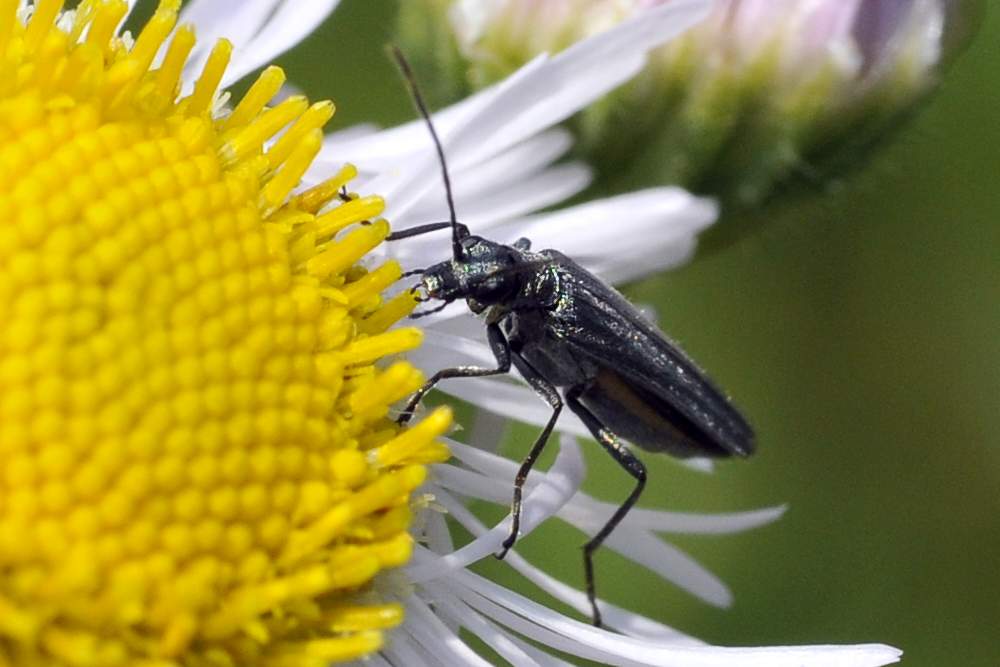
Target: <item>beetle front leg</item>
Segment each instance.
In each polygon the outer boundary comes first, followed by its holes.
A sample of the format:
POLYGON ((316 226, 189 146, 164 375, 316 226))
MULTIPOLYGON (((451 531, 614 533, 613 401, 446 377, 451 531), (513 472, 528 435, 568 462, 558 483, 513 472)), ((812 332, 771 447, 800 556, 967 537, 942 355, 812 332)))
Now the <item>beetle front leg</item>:
POLYGON ((519 533, 523 488, 524 483, 529 473, 548 440, 563 407, 563 402, 555 386, 531 368, 529 364, 519 356, 518 368, 525 379, 534 390, 541 397, 552 407, 553 411, 543 430, 536 439, 520 467, 516 476, 511 510, 512 522, 509 534, 502 544, 502 550, 494 556, 499 559, 503 559, 516 541, 519 533))
POLYGON ((463 366, 441 370, 437 372, 419 389, 413 394, 402 412, 396 420, 399 425, 406 424, 413 416, 415 410, 426 394, 440 381, 444 379, 460 377, 484 377, 509 373, 511 365, 511 353, 509 343, 496 323, 487 325, 487 333, 492 352, 496 359, 498 364, 497 368, 492 369, 473 366, 463 366))
POLYGON ((594 537, 583 545, 586 590, 592 611, 592 624, 601 628, 602 621, 597 602, 592 558, 594 553, 619 524, 634 505, 643 491, 646 480, 646 470, 642 462, 631 453, 621 442, 616 435, 603 424, 584 406, 578 400, 583 390, 583 387, 574 387, 567 392, 566 401, 572 411, 577 414, 601 445, 636 481, 636 486, 626 499, 594 537))

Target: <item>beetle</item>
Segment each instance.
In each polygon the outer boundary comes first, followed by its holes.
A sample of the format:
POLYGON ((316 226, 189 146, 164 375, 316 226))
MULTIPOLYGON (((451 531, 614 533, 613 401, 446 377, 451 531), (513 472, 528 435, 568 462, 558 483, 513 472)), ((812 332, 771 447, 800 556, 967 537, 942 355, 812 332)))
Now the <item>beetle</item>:
POLYGON ((586 590, 595 626, 603 624, 596 599, 593 554, 638 501, 648 478, 643 463, 623 444, 623 438, 646 451, 683 458, 749 456, 754 450, 754 432, 746 420, 703 371, 618 291, 557 250, 532 251, 529 239, 521 238, 509 246, 473 234, 457 219, 445 154, 410 67, 398 48, 391 48, 415 104, 428 129, 438 155, 450 217, 449 221, 424 224, 388 235, 391 242, 450 227, 452 234, 452 258, 413 273, 422 276, 414 289, 420 301, 437 300, 440 306, 411 315, 416 318, 438 311, 454 301, 465 300, 470 310, 484 319, 490 348, 498 364, 495 368, 460 366, 437 371, 411 397, 397 420, 401 425, 409 421, 425 395, 443 379, 509 374, 513 365, 535 392, 551 406, 552 414, 523 460, 516 475, 511 508, 512 526, 497 557, 502 559, 518 538, 523 484, 547 442, 565 405, 575 413, 602 447, 636 480, 628 497, 583 548, 586 590))

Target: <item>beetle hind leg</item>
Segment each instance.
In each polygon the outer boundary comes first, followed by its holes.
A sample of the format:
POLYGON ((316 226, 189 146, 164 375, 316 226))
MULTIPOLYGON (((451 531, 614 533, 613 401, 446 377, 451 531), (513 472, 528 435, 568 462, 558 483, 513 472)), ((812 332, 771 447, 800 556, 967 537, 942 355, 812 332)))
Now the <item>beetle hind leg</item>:
POLYGON ((502 544, 502 550, 494 555, 501 561, 516 541, 519 533, 523 486, 527 477, 548 440, 562 410, 563 402, 555 386, 534 370, 522 357, 518 356, 518 367, 522 375, 536 393, 548 403, 553 411, 542 432, 538 435, 529 452, 522 462, 515 479, 511 513, 512 520, 510 532, 502 544))
POLYGON ((632 491, 601 529, 583 546, 584 569, 587 595, 591 606, 593 626, 602 627, 602 621, 597 602, 593 563, 593 555, 636 503, 644 488, 646 480, 646 469, 642 462, 629 451, 616 436, 584 406, 578 400, 584 387, 574 387, 566 393, 566 403, 581 419, 601 446, 637 481, 632 491))

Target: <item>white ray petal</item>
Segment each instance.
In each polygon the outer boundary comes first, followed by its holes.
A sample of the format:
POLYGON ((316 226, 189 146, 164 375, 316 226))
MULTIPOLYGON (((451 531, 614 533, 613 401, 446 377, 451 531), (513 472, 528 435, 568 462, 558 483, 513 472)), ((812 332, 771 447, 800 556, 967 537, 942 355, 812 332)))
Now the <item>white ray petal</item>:
POLYGON ((441 596, 435 601, 440 612, 450 613, 453 618, 462 618, 462 626, 477 636, 501 656, 514 665, 529 667, 542 667, 522 646, 512 640, 510 635, 474 612, 452 596, 441 596))
MULTIPOLYGON (((788 508, 783 505, 756 510, 727 513, 693 513, 635 508, 629 513, 625 521, 629 525, 658 532, 693 534, 724 534, 742 532, 776 521, 788 508)), ((452 441, 450 447, 454 458, 469 468, 466 474, 479 473, 483 478, 474 482, 480 492, 477 497, 495 502, 504 502, 506 496, 502 493, 487 495, 493 488, 485 480, 492 480, 502 487, 509 488, 519 467, 518 463, 497 454, 464 444, 452 441)), ((609 515, 618 506, 596 500, 584 492, 578 492, 566 506, 600 516, 609 515)), ((542 481, 541 472, 533 471, 526 478, 525 489, 529 490, 542 481)), ((448 464, 442 464, 434 469, 451 475, 450 470, 455 467, 448 464)))
POLYGON ((453 633, 424 602, 412 594, 405 602, 407 616, 413 616, 410 625, 410 633, 435 656, 443 667, 454 666, 491 667, 490 663, 481 657, 458 636, 453 633))
POLYGON ((201 69, 216 41, 221 38, 228 38, 234 45, 233 56, 221 83, 222 88, 228 86, 298 44, 329 16, 339 3, 339 0, 311 0, 307 2, 294 2, 290 0, 243 0, 238 3, 220 2, 216 0, 191 0, 182 10, 180 22, 197 26, 199 39, 185 66, 185 79, 190 83, 201 69))
MULTIPOLYGON (((605 601, 599 600, 606 627, 614 628, 630 636, 677 643, 701 644, 700 640, 695 639, 666 626, 613 605, 605 601)), ((585 594, 555 579, 532 565, 513 549, 507 554, 506 562, 532 582, 550 594, 568 604, 585 616, 590 614, 590 604, 585 594)), ((476 536, 484 534, 488 529, 470 513, 464 511, 461 523, 476 536)), ((476 489, 482 490, 490 478, 478 476, 476 489)), ((462 492, 468 490, 454 484, 449 484, 444 480, 449 488, 462 492)), ((502 482, 508 498, 510 494, 510 480, 502 482)), ((443 466, 437 466, 437 475, 441 475, 443 466)), ((479 492, 471 497, 484 498, 479 492)), ((574 499, 584 495, 578 493, 574 499)))
MULTIPOLYGON (((572 144, 572 137, 565 130, 553 129, 522 142, 488 161, 466 167, 452 179, 453 195, 460 220, 480 234, 490 229, 493 222, 528 214, 574 195, 591 182, 591 169, 578 162, 551 168, 552 163, 567 152, 572 144), (548 187, 554 192, 536 201, 530 193, 548 187), (556 175, 561 175, 560 180, 555 180, 556 175)), ((433 184, 402 220, 393 220, 394 226, 401 228, 417 223, 448 218, 444 188, 437 173, 429 176, 433 184)), ((426 246, 437 253, 448 248, 440 236, 413 237, 412 242, 426 246)))
MULTIPOLYGON (((579 162, 554 166, 536 174, 527 174, 528 178, 509 184, 502 184, 492 191, 470 193, 464 186, 455 188, 454 193, 457 210, 463 223, 481 234, 490 227, 489 223, 525 215, 548 207, 570 198, 585 188, 593 180, 591 167, 579 162)), ((406 228, 410 220, 447 220, 448 216, 443 189, 429 191, 423 195, 419 203, 399 221, 399 228, 406 228)), ((445 258, 450 251, 450 245, 441 242, 443 237, 438 234, 432 247, 439 260, 445 258)))
POLYGON ((256 69, 270 62, 275 58, 301 42, 329 17, 339 4, 339 0, 310 0, 306 2, 297 2, 293 0, 284 0, 278 6, 267 22, 244 48, 237 52, 222 84, 224 86, 229 85, 256 69))
POLYGON ((461 571, 452 578, 441 580, 442 584, 450 588, 473 608, 524 636, 570 654, 610 665, 681 667, 875 667, 897 662, 901 653, 892 647, 876 644, 845 646, 817 646, 750 648, 731 648, 707 646, 679 646, 619 635, 568 618, 471 572, 461 571))
MULTIPOLYGON (((225 38, 232 42, 236 51, 248 43, 275 10, 281 0, 244 0, 238 3, 218 2, 218 0, 192 0, 183 7, 180 17, 180 23, 188 23, 196 26, 198 33, 198 40, 185 66, 185 80, 193 80, 192 74, 200 72, 208 55, 218 39, 225 38)), ((233 61, 239 59, 234 55, 233 61)))
POLYGON ((435 552, 443 554, 452 552, 454 549, 454 544, 450 534, 444 514, 438 511, 427 509, 421 515, 426 521, 423 533, 427 541, 428 547, 435 552))
MULTIPOLYGON (((643 566, 686 591, 711 604, 722 607, 730 605, 733 599, 727 587, 714 575, 681 550, 630 524, 627 517, 606 539, 602 547, 610 549, 643 566)), ((484 478, 453 467, 437 469, 443 485, 472 497, 502 503, 508 502, 513 482, 512 476, 504 479, 484 478)), ((609 512, 597 514, 569 501, 558 508, 556 514, 591 537, 603 527, 617 506, 608 506, 609 512)), ((475 520, 464 507, 442 496, 441 501, 451 515, 468 530, 475 533, 475 520)), ((484 557, 489 552, 483 546, 480 550, 468 549, 468 559, 480 553, 484 557)))
MULTIPOLYGON (((717 204, 712 200, 693 196, 680 188, 662 187, 627 194, 596 201, 519 221, 518 233, 531 239, 535 248, 555 247, 591 271, 607 280, 615 282, 640 276, 650 263, 662 268, 685 257, 694 244, 694 236, 714 222, 718 214, 717 204)), ((496 232, 502 241, 513 235, 501 229, 496 232)))
MULTIPOLYGON (((691 513, 635 508, 628 514, 628 524, 637 528, 642 528, 656 532, 711 535, 730 534, 747 531, 776 521, 786 512, 787 506, 783 505, 755 510, 739 512, 710 514, 704 513, 691 513)), ((609 515, 618 505, 598 501, 585 494, 578 494, 573 503, 583 510, 598 516, 609 515)))
MULTIPOLYGON (((546 519, 556 513, 578 490, 583 478, 585 469, 579 447, 574 439, 565 437, 560 441, 560 450, 550 470, 545 474, 544 481, 527 494, 523 502, 519 534, 526 535, 546 519)), ((512 519, 508 516, 490 531, 474 540, 467 545, 429 565, 410 566, 406 568, 409 580, 416 583, 440 577, 448 572, 465 567, 469 564, 499 551, 502 543, 509 533, 512 519)), ((463 516, 467 511, 461 503, 453 502, 448 494, 443 493, 438 499, 454 516, 463 516)))
MULTIPOLYGON (((703 642, 643 616, 636 614, 603 600, 598 600, 605 627, 612 628, 628 636, 671 644, 688 645, 703 645, 703 642)), ((517 553, 512 553, 507 556, 511 566, 540 588, 572 607, 585 617, 589 617, 591 612, 589 600, 584 592, 575 589, 557 580, 529 563, 517 553)))

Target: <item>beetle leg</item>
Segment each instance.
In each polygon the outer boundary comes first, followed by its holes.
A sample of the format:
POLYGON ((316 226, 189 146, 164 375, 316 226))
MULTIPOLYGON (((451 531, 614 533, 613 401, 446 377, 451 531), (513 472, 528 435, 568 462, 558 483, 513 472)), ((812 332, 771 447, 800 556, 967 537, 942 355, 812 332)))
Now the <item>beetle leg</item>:
POLYGON ((529 452, 522 462, 515 479, 511 513, 512 522, 509 534, 502 544, 502 550, 494 556, 502 560, 518 538, 524 482, 548 440, 563 407, 563 402, 555 386, 534 370, 522 357, 518 356, 518 368, 524 378, 534 390, 541 397, 552 407, 553 411, 542 432, 538 435, 529 452))
POLYGON ((631 453, 612 432, 597 419, 578 399, 583 390, 580 385, 569 390, 566 395, 566 401, 571 410, 578 415, 599 443, 616 461, 623 468, 636 479, 636 486, 626 499, 594 537, 583 545, 584 566, 587 594, 592 610, 593 624, 599 628, 602 624, 601 615, 597 605, 592 558, 594 553, 614 530, 634 505, 643 491, 646 480, 646 470, 642 462, 631 453))
POLYGON ((471 366, 461 366, 438 371, 419 389, 413 394, 402 412, 396 420, 399 425, 406 424, 413 416, 415 410, 426 394, 440 381, 444 379, 460 377, 482 377, 505 374, 509 372, 511 367, 510 346, 497 323, 487 325, 487 332, 492 352, 497 360, 498 366, 494 369, 471 366))
MULTIPOLYGON (((439 312, 452 303, 446 300, 436 307, 425 311, 414 312, 409 315, 409 319, 417 319, 439 312)), ((430 299, 422 298, 418 296, 414 299, 419 303, 425 302, 430 299)))

